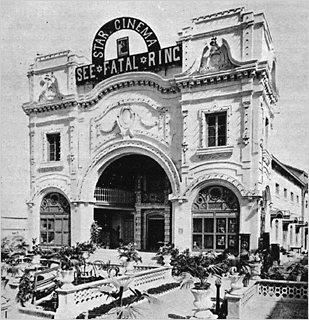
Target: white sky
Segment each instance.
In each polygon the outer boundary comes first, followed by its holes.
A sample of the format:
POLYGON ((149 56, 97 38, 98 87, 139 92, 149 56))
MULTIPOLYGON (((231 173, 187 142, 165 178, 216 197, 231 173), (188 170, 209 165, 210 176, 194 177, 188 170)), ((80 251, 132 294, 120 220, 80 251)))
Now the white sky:
POLYGON ((27 102, 29 97, 27 71, 37 54, 46 54, 68 49, 84 55, 90 59, 90 52, 93 39, 99 28, 109 20, 121 16, 131 16, 143 20, 154 30, 162 47, 174 45, 178 37, 177 32, 189 24, 192 18, 228 9, 244 6, 247 11, 264 12, 272 35, 274 47, 277 57, 277 84, 280 94, 277 110, 281 113, 276 115, 273 132, 276 136, 271 151, 281 161, 308 171, 308 0, 277 1, 273 0, 265 1, 261 0, 241 1, 228 1, 106 1, 1 1, 1 143, 2 165, 2 193, 8 196, 13 194, 25 198, 28 191, 29 169, 28 148, 29 150, 28 119, 21 109, 22 103, 27 102))

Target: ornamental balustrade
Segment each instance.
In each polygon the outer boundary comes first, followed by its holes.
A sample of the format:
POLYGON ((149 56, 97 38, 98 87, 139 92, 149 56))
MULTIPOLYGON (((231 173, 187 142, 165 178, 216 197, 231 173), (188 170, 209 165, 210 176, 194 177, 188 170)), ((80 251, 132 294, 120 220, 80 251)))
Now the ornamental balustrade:
MULTIPOLYGON (((55 319, 74 318, 81 313, 104 304, 110 303, 113 299, 111 298, 106 299, 106 295, 98 289, 99 287, 104 288, 107 290, 111 288, 110 279, 99 280, 91 283, 82 284, 66 290, 60 289, 57 290, 58 294, 58 307, 54 317, 55 319)), ((158 286, 165 283, 172 282, 172 280, 170 268, 166 267, 148 267, 148 270, 138 271, 131 276, 132 280, 130 284, 130 288, 136 288, 141 291, 158 286)), ((122 276, 116 278, 119 280, 126 280, 130 278, 130 276, 122 276)), ((131 291, 127 291, 124 295, 129 295, 131 291)), ((144 265, 142 268, 147 269, 144 265)))
POLYGON ((279 300, 286 299, 308 300, 308 282, 299 282, 279 280, 259 280, 249 287, 243 288, 232 294, 226 294, 228 315, 227 313, 227 319, 244 319, 252 317, 252 313, 254 311, 254 303, 255 305, 259 299, 266 299, 265 308, 264 312, 270 312, 271 310, 279 300), (270 301, 274 303, 269 303, 270 301))
POLYGON ((108 204, 134 205, 135 200, 135 196, 134 192, 124 190, 116 189, 101 188, 97 187, 95 190, 94 196, 96 200, 96 201, 101 202, 108 204))

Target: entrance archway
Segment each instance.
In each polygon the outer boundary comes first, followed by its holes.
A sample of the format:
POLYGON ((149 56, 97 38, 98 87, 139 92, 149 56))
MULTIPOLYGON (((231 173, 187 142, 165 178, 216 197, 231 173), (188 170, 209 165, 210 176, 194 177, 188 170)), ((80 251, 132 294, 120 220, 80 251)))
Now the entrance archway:
POLYGON ((226 249, 230 250, 232 252, 238 252, 239 234, 239 216, 240 208, 238 200, 235 194, 229 189, 225 187, 217 185, 213 185, 200 190, 192 205, 193 243, 193 251, 213 250, 222 251, 226 249))
POLYGON ((70 245, 70 205, 68 201, 64 196, 56 192, 52 192, 45 195, 41 203, 40 210, 40 244, 50 246, 66 245, 70 245))
POLYGON ((110 248, 115 248, 119 246, 119 242, 126 244, 134 241, 139 249, 148 250, 156 250, 158 246, 165 242, 170 242, 171 234, 170 230, 164 227, 171 224, 171 205, 167 197, 171 192, 171 185, 167 175, 163 168, 154 160, 148 156, 136 154, 132 154, 119 157, 108 165, 101 174, 97 182, 94 195, 96 202, 94 212, 94 218, 102 228, 102 244, 110 248), (157 216, 149 215, 149 210, 160 212, 157 216), (160 227, 160 237, 157 237, 156 231, 156 227, 160 227))

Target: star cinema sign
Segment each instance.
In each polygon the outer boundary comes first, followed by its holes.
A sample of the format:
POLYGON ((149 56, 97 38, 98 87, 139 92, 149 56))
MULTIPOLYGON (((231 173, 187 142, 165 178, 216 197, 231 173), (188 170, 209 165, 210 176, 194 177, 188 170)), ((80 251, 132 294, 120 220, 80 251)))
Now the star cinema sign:
POLYGON ((92 46, 92 64, 77 67, 75 72, 77 85, 83 84, 89 82, 98 82, 115 75, 127 72, 152 70, 157 69, 171 65, 182 65, 182 49, 181 45, 177 45, 161 49, 160 44, 153 30, 145 23, 138 19, 129 17, 120 17, 112 20, 103 25, 96 34, 92 46), (134 55, 130 55, 129 37, 124 37, 117 40, 117 51, 118 59, 105 60, 105 48, 108 38, 114 33, 121 30, 132 30, 138 33, 143 39, 148 49, 148 52, 141 53, 134 55))

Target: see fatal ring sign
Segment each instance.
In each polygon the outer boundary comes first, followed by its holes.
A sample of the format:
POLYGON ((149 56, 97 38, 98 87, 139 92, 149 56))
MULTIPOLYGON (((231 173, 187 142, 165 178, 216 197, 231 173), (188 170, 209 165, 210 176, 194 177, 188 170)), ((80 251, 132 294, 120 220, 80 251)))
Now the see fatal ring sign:
POLYGON ((79 67, 76 68, 76 81, 77 85, 89 82, 97 82, 118 74, 135 71, 144 71, 157 69, 171 65, 182 65, 182 49, 181 45, 177 45, 161 49, 160 43, 152 29, 145 23, 138 19, 129 17, 122 17, 111 20, 102 26, 95 35, 92 46, 92 64, 79 67), (124 37, 116 40, 117 44, 117 59, 105 60, 105 48, 108 38, 114 33, 121 30, 132 30, 140 35, 143 39, 147 47, 148 51, 134 55, 130 55, 130 50, 129 37, 124 37))

